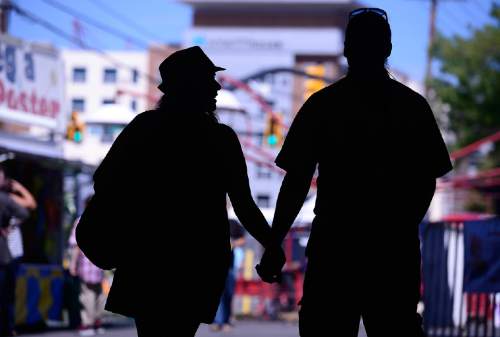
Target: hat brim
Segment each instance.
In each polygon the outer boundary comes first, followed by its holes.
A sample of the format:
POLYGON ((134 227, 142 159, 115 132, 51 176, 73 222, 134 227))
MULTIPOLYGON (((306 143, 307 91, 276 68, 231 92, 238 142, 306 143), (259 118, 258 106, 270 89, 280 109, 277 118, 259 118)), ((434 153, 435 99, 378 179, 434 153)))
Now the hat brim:
POLYGON ((215 65, 214 70, 215 72, 222 71, 226 70, 227 69, 222 67, 216 66, 215 65))

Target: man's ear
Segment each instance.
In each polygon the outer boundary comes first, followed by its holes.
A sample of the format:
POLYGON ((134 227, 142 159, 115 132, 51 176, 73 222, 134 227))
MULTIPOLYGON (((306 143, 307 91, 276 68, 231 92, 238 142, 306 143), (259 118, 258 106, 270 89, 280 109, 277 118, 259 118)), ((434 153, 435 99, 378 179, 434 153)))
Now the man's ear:
POLYGON ((349 56, 350 52, 350 49, 347 43, 345 41, 344 44, 344 51, 343 53, 344 57, 349 58, 350 54, 349 56))
POLYGON ((387 58, 391 55, 392 49, 392 44, 393 43, 389 42, 384 51, 384 55, 386 59, 387 58))

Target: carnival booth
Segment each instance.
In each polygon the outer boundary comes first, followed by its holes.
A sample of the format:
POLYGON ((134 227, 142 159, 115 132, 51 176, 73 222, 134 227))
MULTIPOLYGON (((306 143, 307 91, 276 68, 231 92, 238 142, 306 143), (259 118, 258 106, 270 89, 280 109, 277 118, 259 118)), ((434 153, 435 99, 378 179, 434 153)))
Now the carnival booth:
POLYGON ((0 35, 0 56, 7 66, 0 68, 0 155, 7 159, 2 162, 7 177, 18 181, 27 188, 36 200, 37 208, 32 211, 28 219, 20 225, 22 236, 22 251, 16 287, 16 324, 21 325, 45 324, 48 320, 61 320, 63 275, 62 264, 63 246, 65 237, 64 226, 68 216, 68 210, 64 198, 64 186, 65 176, 80 169, 78 162, 68 162, 64 159, 62 146, 66 117, 64 102, 64 77, 63 66, 58 51, 50 46, 31 43, 5 35, 0 35))
POLYGON ((500 326, 500 217, 484 216, 469 214, 448 216, 441 221, 421 224, 423 284, 423 310, 425 327, 429 336, 499 336, 500 326))
MULTIPOLYGON (((260 317, 275 319, 283 312, 293 311, 297 309, 297 304, 302 296, 302 283, 306 264, 305 251, 309 236, 311 224, 314 218, 314 208, 316 195, 311 195, 305 202, 290 231, 284 241, 283 248, 288 259, 283 271, 282 283, 271 285, 261 281, 255 270, 255 266, 258 262, 262 254, 262 247, 251 237, 247 234, 245 246, 235 252, 235 269, 239 271, 237 275, 233 311, 236 315, 260 317)), ((262 208, 262 212, 269 224, 272 224, 275 208, 262 208)), ((229 218, 237 220, 234 210, 230 209, 229 218)))

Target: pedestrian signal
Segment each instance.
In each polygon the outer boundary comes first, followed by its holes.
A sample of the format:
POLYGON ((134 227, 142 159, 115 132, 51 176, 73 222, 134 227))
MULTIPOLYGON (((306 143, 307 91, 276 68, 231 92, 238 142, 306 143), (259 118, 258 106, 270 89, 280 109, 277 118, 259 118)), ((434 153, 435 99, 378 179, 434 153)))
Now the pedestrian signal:
POLYGON ((269 115, 265 135, 266 141, 268 146, 274 147, 280 145, 282 141, 283 136, 282 129, 282 119, 280 115, 275 113, 269 115))
POLYGON ((81 119, 78 112, 74 111, 71 115, 71 118, 68 124, 67 128, 66 137, 67 139, 75 142, 78 143, 82 142, 83 138, 84 128, 85 130, 85 124, 81 119))

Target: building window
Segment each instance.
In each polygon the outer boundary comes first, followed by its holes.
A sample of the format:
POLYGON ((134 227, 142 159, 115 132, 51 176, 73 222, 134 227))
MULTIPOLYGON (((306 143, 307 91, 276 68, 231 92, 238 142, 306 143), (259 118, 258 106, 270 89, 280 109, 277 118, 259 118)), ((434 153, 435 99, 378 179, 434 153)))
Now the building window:
POLYGON ((271 170, 267 167, 261 164, 257 164, 257 177, 260 178, 271 178, 271 170))
MULTIPOLYGON (((265 140, 264 133, 260 132, 256 132, 254 135, 256 143, 261 145, 261 146, 265 145, 265 140)), ((262 113, 262 117, 266 116, 265 115, 265 113, 262 113)))
POLYGON ((104 70, 104 77, 103 79, 104 83, 116 83, 117 79, 117 70, 113 68, 107 68, 105 69, 104 70))
POLYGON ((133 83, 137 83, 138 82, 139 74, 138 70, 137 69, 133 69, 132 72, 132 81, 133 83))
POLYGON ((104 129, 102 139, 101 137, 102 142, 109 143, 110 143, 114 142, 124 127, 123 125, 112 124, 104 126, 104 129))
POLYGON ((84 68, 79 67, 73 69, 73 73, 72 76, 73 82, 80 83, 82 83, 86 81, 86 69, 84 68))
POLYGON ((257 195, 257 205, 260 207, 270 207, 270 196, 268 195, 257 195))
POLYGON ((115 99, 111 98, 106 98, 102 100, 102 105, 116 104, 115 103, 115 99))
POLYGON ((134 99, 132 99, 130 104, 131 110, 135 112, 136 110, 137 112, 137 101, 134 99))
POLYGON ((94 124, 88 124, 86 128, 87 132, 93 136, 99 138, 101 138, 104 132, 104 129, 102 125, 94 124))
POLYGON ((76 98, 72 99, 72 111, 80 112, 84 112, 85 110, 85 100, 82 98, 76 98))

